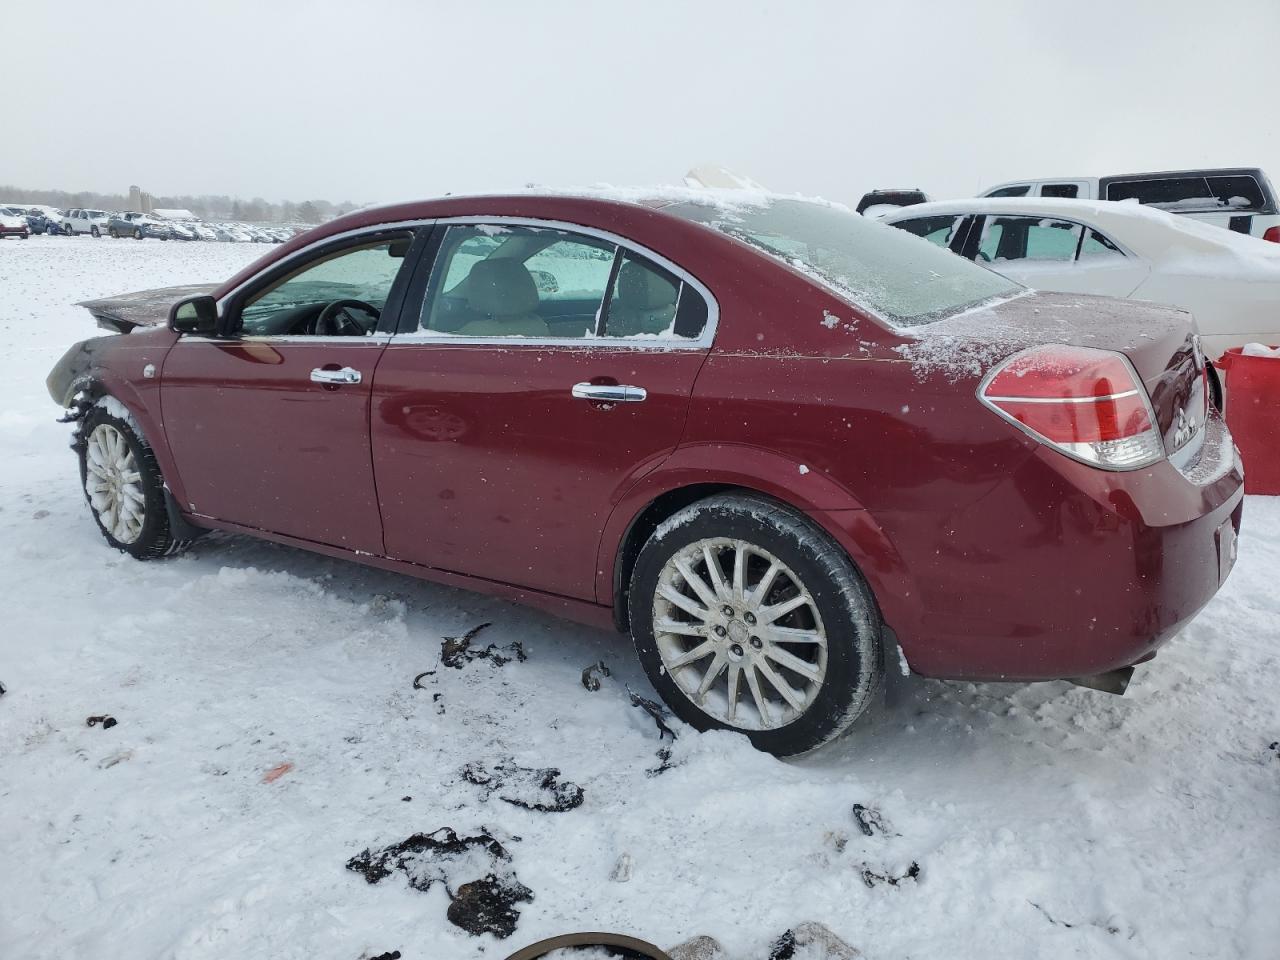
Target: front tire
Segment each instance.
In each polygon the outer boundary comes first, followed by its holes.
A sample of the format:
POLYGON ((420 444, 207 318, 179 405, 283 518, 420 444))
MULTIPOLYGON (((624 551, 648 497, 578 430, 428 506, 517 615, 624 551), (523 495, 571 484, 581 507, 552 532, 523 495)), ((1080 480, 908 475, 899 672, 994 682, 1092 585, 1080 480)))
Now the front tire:
POLYGON ((700 730, 720 728, 743 732, 757 748, 782 757, 809 752, 841 736, 871 704, 883 680, 882 623, 873 595, 846 554, 807 518, 767 498, 750 495, 717 495, 692 504, 661 525, 640 551, 632 577, 629 600, 632 635, 647 677, 681 720, 700 730))
POLYGON ((109 228, 109 234, 112 239, 119 239, 120 236, 116 228, 109 228))
POLYGON ((96 225, 91 228, 90 232, 93 238, 100 238, 100 230, 96 225))
POLYGON ((172 554, 187 544, 172 537, 165 500, 163 478, 151 448, 128 421, 112 415, 101 407, 93 407, 81 422, 77 445, 82 485, 92 514, 104 537, 110 545, 138 559, 147 560, 172 554))

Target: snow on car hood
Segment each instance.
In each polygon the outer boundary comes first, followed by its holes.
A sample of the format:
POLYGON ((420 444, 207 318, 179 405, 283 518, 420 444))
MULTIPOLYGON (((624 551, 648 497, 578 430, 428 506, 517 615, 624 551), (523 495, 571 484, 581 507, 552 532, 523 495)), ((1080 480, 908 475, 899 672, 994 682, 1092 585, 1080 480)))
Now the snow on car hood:
POLYGON ((211 283, 167 287, 122 294, 105 298, 83 301, 76 304, 89 310, 101 327, 121 333, 127 333, 139 326, 158 326, 167 323, 169 309, 176 301, 192 296, 212 293, 218 285, 211 283))

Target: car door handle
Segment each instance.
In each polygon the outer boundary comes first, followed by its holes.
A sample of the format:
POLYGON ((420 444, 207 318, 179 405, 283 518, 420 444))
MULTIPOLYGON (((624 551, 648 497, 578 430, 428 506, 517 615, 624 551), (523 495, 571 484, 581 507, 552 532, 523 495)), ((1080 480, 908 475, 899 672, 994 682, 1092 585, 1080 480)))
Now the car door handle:
POLYGON ((326 384, 357 384, 361 382, 362 376, 359 371, 349 367, 345 367, 338 369, 315 368, 310 373, 311 382, 326 384))
POLYGON ((625 402, 643 402, 647 397, 647 391, 641 387, 628 385, 608 384, 596 384, 588 382, 582 382, 573 385, 571 393, 574 398, 610 403, 625 402))

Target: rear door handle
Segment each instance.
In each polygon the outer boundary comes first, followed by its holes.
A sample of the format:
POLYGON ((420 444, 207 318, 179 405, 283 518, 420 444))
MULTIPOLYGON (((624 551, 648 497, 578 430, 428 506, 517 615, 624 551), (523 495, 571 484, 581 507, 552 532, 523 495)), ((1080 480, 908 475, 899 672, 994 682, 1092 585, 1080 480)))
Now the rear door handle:
POLYGON ((643 402, 647 397, 647 391, 641 387, 628 385, 606 384, 596 384, 588 382, 582 382, 573 385, 571 393, 574 398, 608 403, 629 402, 643 402))
POLYGON ((362 376, 359 371, 349 367, 345 367, 338 369, 332 369, 316 368, 311 371, 310 376, 311 382, 326 384, 357 384, 361 382, 362 376))

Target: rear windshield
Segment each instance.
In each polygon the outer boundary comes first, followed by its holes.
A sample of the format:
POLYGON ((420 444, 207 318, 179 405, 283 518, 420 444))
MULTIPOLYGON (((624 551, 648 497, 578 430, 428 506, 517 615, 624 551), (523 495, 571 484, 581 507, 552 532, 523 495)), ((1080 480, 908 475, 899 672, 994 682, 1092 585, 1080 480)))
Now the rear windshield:
POLYGON ((993 298, 1015 294, 1021 286, 913 235, 842 209, 799 200, 778 199, 761 204, 729 207, 685 201, 666 207, 666 211, 713 228, 802 271, 845 298, 900 326, 926 323, 993 298))

